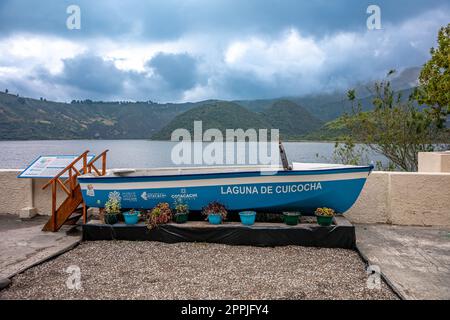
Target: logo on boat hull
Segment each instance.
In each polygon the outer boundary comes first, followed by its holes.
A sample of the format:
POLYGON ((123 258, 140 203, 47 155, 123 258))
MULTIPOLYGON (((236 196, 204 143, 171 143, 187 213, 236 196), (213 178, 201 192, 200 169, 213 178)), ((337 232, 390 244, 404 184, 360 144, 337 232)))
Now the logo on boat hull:
POLYGON ((168 196, 164 193, 150 193, 144 192, 141 194, 141 198, 145 201, 155 199, 163 199, 167 197, 168 196))
POLYGON ((94 188, 92 184, 90 184, 87 186, 87 190, 86 192, 87 196, 94 197, 95 195, 95 193, 94 188))

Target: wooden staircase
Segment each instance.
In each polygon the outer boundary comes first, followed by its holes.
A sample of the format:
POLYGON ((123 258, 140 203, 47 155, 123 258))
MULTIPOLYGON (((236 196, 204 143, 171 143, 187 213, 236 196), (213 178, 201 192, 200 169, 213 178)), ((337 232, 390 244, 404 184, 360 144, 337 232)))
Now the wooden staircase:
POLYGON ((65 224, 75 224, 79 218, 83 217, 83 223, 87 223, 87 209, 82 197, 81 189, 77 179, 77 177, 83 174, 90 173, 100 176, 106 175, 106 155, 108 151, 107 149, 89 162, 87 160, 89 150, 87 150, 78 157, 59 173, 44 185, 43 190, 50 186, 52 189, 52 215, 42 230, 56 232, 65 224), (57 190, 58 186, 66 193, 67 196, 57 209, 57 190), (95 165, 97 160, 102 159, 102 166, 100 171, 95 165), (68 172, 68 178, 62 178, 62 176, 68 172), (81 207, 81 214, 76 212, 81 207), (82 168, 77 170, 77 166, 82 168))

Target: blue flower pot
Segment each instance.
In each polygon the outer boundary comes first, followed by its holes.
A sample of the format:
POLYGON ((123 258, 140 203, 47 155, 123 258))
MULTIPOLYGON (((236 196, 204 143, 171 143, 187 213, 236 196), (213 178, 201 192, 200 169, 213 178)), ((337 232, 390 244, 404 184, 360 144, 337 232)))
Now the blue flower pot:
POLYGON ((244 211, 239 213, 240 219, 242 224, 245 225, 253 225, 255 222, 256 216, 256 212, 252 211, 244 211))
POLYGON ((209 214, 208 216, 208 220, 210 224, 217 225, 221 224, 222 222, 222 215, 218 214, 209 214))
POLYGON ((125 224, 129 225, 133 225, 138 223, 139 219, 139 212, 127 212, 123 213, 125 224))

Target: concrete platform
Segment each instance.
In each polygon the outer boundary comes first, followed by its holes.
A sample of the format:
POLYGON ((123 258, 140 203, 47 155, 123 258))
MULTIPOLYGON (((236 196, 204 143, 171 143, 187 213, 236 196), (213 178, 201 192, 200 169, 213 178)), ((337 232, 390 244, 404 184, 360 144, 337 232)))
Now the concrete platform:
POLYGON ((450 228, 416 227, 384 225, 368 225, 360 224, 356 225, 357 247, 363 256, 370 264, 379 266, 387 281, 400 296, 405 299, 450 299, 450 228))
POLYGON ((127 225, 123 223, 119 223, 112 225, 107 225, 94 220, 83 226, 83 240, 91 241, 98 240, 115 240, 158 241, 167 243, 188 242, 203 242, 236 245, 264 246, 269 247, 295 245, 313 247, 354 249, 356 241, 354 226, 343 217, 335 217, 333 225, 327 227, 323 227, 311 221, 304 222, 306 217, 302 217, 302 223, 295 226, 288 226, 282 223, 270 223, 258 222, 251 226, 245 226, 238 222, 226 222, 220 225, 212 225, 205 221, 190 221, 184 224, 169 223, 150 230, 142 222, 135 225, 127 225))
POLYGON ((0 214, 0 279, 9 278, 33 266, 60 254, 69 250, 78 244, 81 240, 81 236, 80 232, 70 232, 74 227, 65 227, 56 233, 46 232, 42 232, 41 230, 48 217, 37 216, 32 219, 23 221, 16 215, 0 214))

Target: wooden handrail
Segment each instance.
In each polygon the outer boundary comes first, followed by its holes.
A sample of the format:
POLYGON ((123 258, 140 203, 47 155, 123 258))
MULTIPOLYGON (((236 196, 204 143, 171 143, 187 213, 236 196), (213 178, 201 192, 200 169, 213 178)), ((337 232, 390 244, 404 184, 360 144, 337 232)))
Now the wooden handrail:
MULTIPOLYGON (((89 152, 89 150, 86 150, 86 151, 74 160, 64 169, 58 174, 46 183, 42 188, 42 189, 46 189, 47 187, 58 179, 68 170, 72 168, 73 168, 79 173, 80 173, 74 166, 78 161, 82 159, 86 159, 86 157, 89 152)), ((83 172, 85 173, 85 162, 84 160, 83 170, 84 168, 83 172)))
POLYGON ((68 196, 72 195, 71 194, 72 190, 69 190, 60 179, 57 179, 56 181, 61 187, 68 196))
POLYGON ((90 161, 88 165, 90 165, 97 161, 98 160, 103 156, 106 155, 107 151, 108 153, 109 151, 108 149, 104 151, 98 155, 93 159, 90 161))
POLYGON ((99 176, 105 175, 106 173, 106 155, 109 150, 107 149, 92 159, 88 164, 88 172, 92 172, 92 168, 99 176), (102 159, 102 169, 100 173, 96 166, 93 164, 100 159, 101 157, 102 159))
POLYGON ((65 168, 43 186, 42 189, 46 189, 50 184, 52 188, 52 216, 44 228, 45 231, 57 231, 62 224, 58 219, 62 217, 66 220, 62 221, 63 224, 72 213, 68 211, 67 207, 63 208, 63 204, 67 202, 69 206, 74 205, 78 206, 80 202, 83 206, 83 211, 82 215, 84 224, 87 222, 87 207, 81 197, 81 191, 77 179, 80 175, 92 172, 93 169, 97 175, 102 176, 106 174, 106 155, 109 150, 106 150, 92 159, 91 161, 87 162, 89 150, 87 150, 75 159, 65 168), (67 194, 67 198, 59 208, 56 208, 57 192, 57 185, 59 185, 63 191, 67 194), (102 168, 100 172, 94 164, 98 159, 102 159, 102 168), (82 167, 79 171, 75 165, 81 160, 82 162, 82 167), (68 177, 64 182, 60 178, 68 171, 68 177), (58 212, 62 208, 61 216, 57 217, 58 212))

